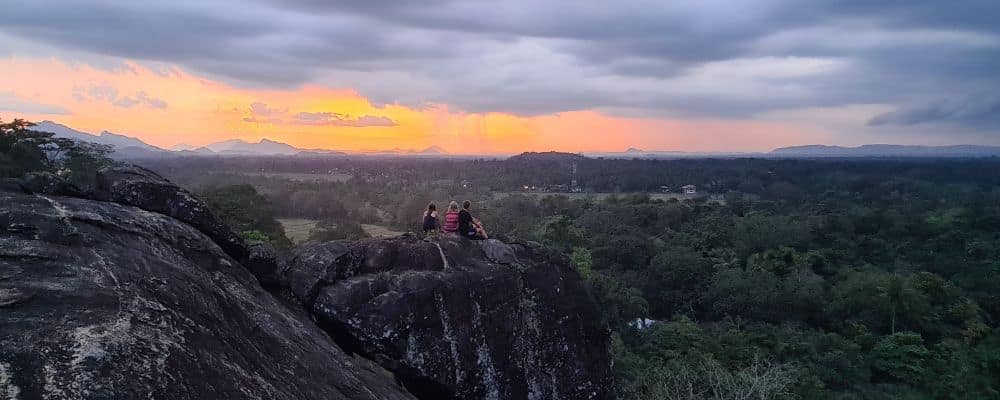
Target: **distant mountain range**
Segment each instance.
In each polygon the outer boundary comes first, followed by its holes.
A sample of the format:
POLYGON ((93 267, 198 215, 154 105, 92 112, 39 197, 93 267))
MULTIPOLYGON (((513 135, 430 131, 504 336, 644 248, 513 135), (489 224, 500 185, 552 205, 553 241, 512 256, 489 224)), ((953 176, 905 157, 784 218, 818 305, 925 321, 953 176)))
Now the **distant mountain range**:
POLYGON ((32 129, 45 132, 50 132, 59 137, 113 146, 115 151, 113 155, 119 158, 142 158, 187 155, 232 155, 255 156, 284 155, 346 155, 346 153, 317 149, 300 149, 287 144, 266 139, 253 143, 238 139, 223 141, 200 147, 184 144, 179 144, 166 149, 151 145, 137 138, 104 131, 97 135, 73 129, 67 126, 50 121, 43 121, 36 124, 32 129))
POLYGON ((100 144, 114 146, 115 156, 124 157, 143 157, 154 156, 158 153, 162 153, 166 151, 136 138, 104 131, 97 135, 76 130, 66 126, 50 121, 43 121, 36 124, 32 129, 38 131, 53 133, 55 137, 59 137, 100 144))
MULTIPOLYGON (((930 146, 872 144, 856 147, 817 145, 808 145, 778 148, 767 153, 650 151, 634 148, 630 148, 623 152, 589 152, 571 156, 584 157, 665 159, 672 158, 699 158, 716 157, 723 158, 746 157, 781 158, 860 157, 930 157, 951 158, 1000 156, 1000 146, 961 145, 947 146, 930 146)), ((184 155, 190 156, 205 155, 237 156, 345 156, 349 153, 320 149, 302 149, 281 142, 265 139, 255 142, 233 139, 198 147, 186 144, 178 144, 166 149, 151 145, 137 138, 105 131, 96 135, 81 131, 50 121, 42 121, 35 125, 34 130, 54 133, 56 137, 60 137, 114 146, 116 158, 149 158, 184 155)), ((431 146, 421 150, 395 148, 388 150, 365 151, 356 154, 375 156, 455 156, 438 146, 431 146)), ((567 158, 568 153, 524 153, 515 159, 552 158, 567 158)))
MULTIPOLYGON (((349 153, 323 149, 301 149, 282 142, 265 139, 255 142, 235 139, 214 143, 200 147, 182 143, 166 149, 151 145, 137 138, 104 131, 97 135, 77 130, 52 121, 42 121, 33 126, 34 130, 54 133, 56 137, 60 137, 114 146, 116 158, 145 158, 184 155, 257 156, 345 156, 349 153)), ((423 156, 448 155, 447 151, 438 146, 431 146, 422 150, 405 149, 397 149, 361 152, 366 155, 404 155, 423 156)))
POLYGON ((767 155, 783 157, 941 157, 945 158, 968 157, 985 157, 1000 156, 1000 146, 961 145, 943 146, 892 145, 887 144, 872 144, 855 147, 849 147, 818 145, 809 145, 779 148, 772 151, 767 155))
POLYGON ((408 149, 395 148, 387 150, 378 150, 362 151, 361 154, 376 155, 447 155, 449 153, 439 146, 431 146, 422 150, 408 149))
POLYGON ((302 151, 290 145, 283 143, 266 139, 253 143, 238 139, 234 139, 215 143, 205 146, 203 148, 219 154, 248 155, 294 155, 302 151))

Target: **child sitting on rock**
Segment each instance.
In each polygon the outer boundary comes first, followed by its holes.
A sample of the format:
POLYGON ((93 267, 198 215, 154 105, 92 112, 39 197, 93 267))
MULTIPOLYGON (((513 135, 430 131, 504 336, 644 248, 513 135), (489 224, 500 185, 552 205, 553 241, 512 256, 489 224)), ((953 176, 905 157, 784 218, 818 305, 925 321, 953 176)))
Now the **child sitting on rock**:
POLYGON ((459 207, 457 202, 451 201, 448 207, 444 220, 443 231, 447 233, 456 233, 459 231, 460 219, 459 207))

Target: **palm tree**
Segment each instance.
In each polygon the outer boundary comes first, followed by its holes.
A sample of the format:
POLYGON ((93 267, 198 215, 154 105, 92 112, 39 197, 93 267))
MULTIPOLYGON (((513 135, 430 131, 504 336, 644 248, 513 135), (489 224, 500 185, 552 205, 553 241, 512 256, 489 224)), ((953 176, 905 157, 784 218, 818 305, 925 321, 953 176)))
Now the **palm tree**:
POLYGON ((906 278, 898 274, 894 273, 886 281, 884 286, 878 286, 880 292, 879 296, 885 299, 888 304, 890 312, 890 318, 891 334, 896 334, 896 322, 898 313, 906 313, 911 311, 913 302, 917 295, 917 293, 908 283, 906 278))

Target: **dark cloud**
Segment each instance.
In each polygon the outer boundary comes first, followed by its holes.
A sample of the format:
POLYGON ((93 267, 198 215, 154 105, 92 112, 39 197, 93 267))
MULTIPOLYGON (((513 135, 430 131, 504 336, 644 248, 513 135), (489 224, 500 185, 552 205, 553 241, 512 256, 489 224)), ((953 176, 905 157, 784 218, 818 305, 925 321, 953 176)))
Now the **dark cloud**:
POLYGON ((993 94, 983 96, 967 98, 959 101, 951 100, 946 100, 924 105, 903 107, 893 111, 879 115, 871 119, 868 124, 872 126, 891 125, 910 126, 914 125, 938 123, 972 126, 982 126, 988 128, 1000 127, 1000 98, 993 94))
MULTIPOLYGON (((24 2, 1 0, 0 32, 73 50, 176 64, 240 85, 284 88, 309 83, 355 88, 377 103, 400 103, 415 106, 441 102, 467 111, 502 111, 528 115, 585 109, 621 110, 632 115, 673 116, 747 117, 772 110, 876 103, 898 105, 900 114, 873 119, 873 126, 887 126, 937 115, 954 123, 997 123, 989 118, 968 118, 951 108, 907 106, 916 103, 931 104, 940 98, 965 98, 985 87, 1000 87, 1000 25, 995 22, 1000 6, 996 0, 965 0, 959 3, 930 0, 711 0, 695 1, 619 0, 612 4, 563 0, 504 1, 410 0, 281 0, 140 2, 59 0, 24 2)), ((253 112, 248 121, 265 123, 275 117, 253 112)), ((143 102, 137 95, 116 98, 120 103, 143 102)), ((330 116, 320 123, 347 123, 330 116)))

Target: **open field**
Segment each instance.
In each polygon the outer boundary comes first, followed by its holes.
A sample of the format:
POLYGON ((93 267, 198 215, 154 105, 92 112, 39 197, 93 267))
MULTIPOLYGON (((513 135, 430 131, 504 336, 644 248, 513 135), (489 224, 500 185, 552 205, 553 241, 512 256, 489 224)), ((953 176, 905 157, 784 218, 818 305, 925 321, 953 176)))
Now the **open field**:
POLYGON ((404 232, 395 231, 383 226, 370 224, 361 224, 362 229, 370 236, 374 238, 389 238, 398 236, 403 234, 404 232))
POLYGON ((345 173, 248 173, 249 176, 254 176, 272 178, 279 178, 304 182, 338 182, 340 183, 348 181, 353 175, 345 173))
POLYGON ((512 192, 498 192, 493 195, 493 199, 497 200, 514 195, 523 195, 538 198, 542 198, 552 196, 564 196, 573 199, 593 199, 598 201, 602 201, 611 196, 625 196, 635 194, 648 194, 652 200, 661 200, 665 201, 671 199, 683 200, 696 198, 703 195, 688 195, 680 193, 587 193, 573 193, 551 192, 527 192, 516 191, 512 192))
POLYGON ((285 231, 286 236, 295 243, 299 243, 307 241, 312 231, 316 226, 319 220, 300 218, 288 218, 286 219, 277 219, 285 231))
MULTIPOLYGON (((307 240, 319 221, 314 219, 298 218, 283 218, 277 220, 282 226, 285 231, 286 236, 295 243, 301 243, 307 240)), ((399 236, 405 232, 396 231, 382 225, 368 224, 360 224, 365 233, 374 238, 389 238, 399 236)))

